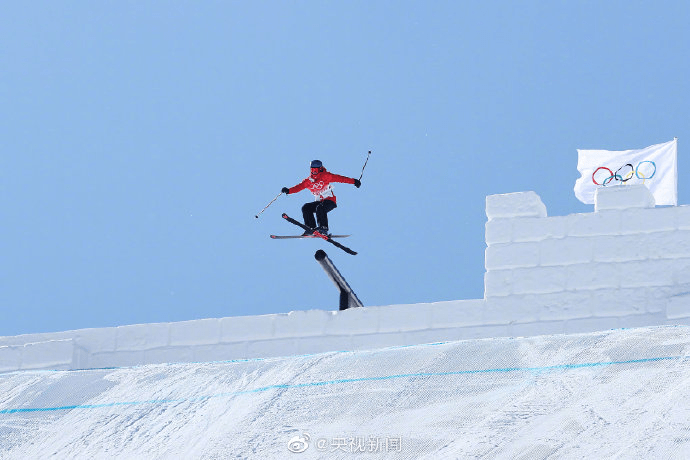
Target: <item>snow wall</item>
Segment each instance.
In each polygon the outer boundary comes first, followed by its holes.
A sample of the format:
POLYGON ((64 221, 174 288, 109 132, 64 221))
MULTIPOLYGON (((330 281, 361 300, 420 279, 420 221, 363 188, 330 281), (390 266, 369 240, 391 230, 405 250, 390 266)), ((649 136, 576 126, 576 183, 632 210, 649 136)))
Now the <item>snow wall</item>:
POLYGON ((199 363, 158 364, 124 368, 65 371, 26 370, 0 374, 0 458, 10 460, 49 458, 130 459, 228 459, 353 459, 489 459, 604 458, 675 459, 690 458, 690 326, 659 326, 594 333, 517 338, 483 339, 298 356, 199 363))
POLYGON ((534 191, 487 196, 485 297, 481 299, 352 309, 341 311, 309 310, 282 314, 212 319, 0 337, 0 372, 28 369, 81 369, 177 362, 199 362, 294 355, 343 350, 360 350, 476 338, 528 336, 547 334, 591 332, 619 328, 690 323, 690 206, 654 207, 654 199, 643 185, 601 188, 596 195, 595 212, 547 218, 546 208, 534 191))

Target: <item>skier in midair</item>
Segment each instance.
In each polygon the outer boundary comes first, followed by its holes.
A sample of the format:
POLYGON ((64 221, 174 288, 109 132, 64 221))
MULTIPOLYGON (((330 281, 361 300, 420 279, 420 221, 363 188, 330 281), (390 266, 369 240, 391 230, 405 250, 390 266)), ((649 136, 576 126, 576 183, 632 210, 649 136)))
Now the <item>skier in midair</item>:
POLYGON ((316 231, 323 235, 328 236, 328 220, 327 213, 331 211, 337 207, 336 198, 333 192, 333 188, 331 184, 335 182, 352 184, 359 188, 361 184, 360 180, 331 173, 327 171, 320 160, 313 160, 310 165, 310 176, 298 184, 290 188, 286 187, 282 187, 282 193, 289 194, 296 193, 304 189, 309 189, 315 198, 315 202, 310 202, 303 205, 302 210, 305 225, 311 229, 311 231, 305 231, 303 235, 308 236, 316 231))

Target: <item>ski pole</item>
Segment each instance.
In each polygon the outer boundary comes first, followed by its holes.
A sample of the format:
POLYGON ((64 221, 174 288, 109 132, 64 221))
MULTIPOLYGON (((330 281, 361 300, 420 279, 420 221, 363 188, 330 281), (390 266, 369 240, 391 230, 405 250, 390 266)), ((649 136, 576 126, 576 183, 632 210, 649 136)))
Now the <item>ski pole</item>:
POLYGON ((368 152, 368 153, 364 166, 363 166, 361 174, 359 179, 361 182, 361 179, 363 175, 364 170, 368 162, 369 157, 371 153, 370 149, 368 152))
POLYGON ((261 214, 274 202, 282 195, 282 192, 281 192, 256 215, 254 217, 258 219, 261 214))

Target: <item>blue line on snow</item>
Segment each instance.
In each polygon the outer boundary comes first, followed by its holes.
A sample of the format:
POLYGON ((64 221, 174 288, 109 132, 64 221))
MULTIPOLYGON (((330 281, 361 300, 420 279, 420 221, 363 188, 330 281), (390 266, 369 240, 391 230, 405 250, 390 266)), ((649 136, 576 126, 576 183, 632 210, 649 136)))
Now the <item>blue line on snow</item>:
POLYGON ((293 389, 342 384, 390 380, 408 378, 421 378, 496 373, 527 372, 542 372, 612 366, 616 365, 637 364, 673 360, 685 360, 684 356, 670 356, 664 357, 646 358, 622 361, 564 364, 540 367, 529 367, 523 368, 515 367, 457 371, 400 374, 374 377, 365 377, 293 384, 284 384, 272 385, 249 390, 245 390, 218 394, 214 395, 185 398, 152 400, 76 405, 42 408, 21 408, 0 410, 0 414, 43 412, 78 409, 93 409, 122 406, 132 406, 150 404, 164 404, 199 401, 207 400, 213 398, 229 397, 275 390, 293 389))

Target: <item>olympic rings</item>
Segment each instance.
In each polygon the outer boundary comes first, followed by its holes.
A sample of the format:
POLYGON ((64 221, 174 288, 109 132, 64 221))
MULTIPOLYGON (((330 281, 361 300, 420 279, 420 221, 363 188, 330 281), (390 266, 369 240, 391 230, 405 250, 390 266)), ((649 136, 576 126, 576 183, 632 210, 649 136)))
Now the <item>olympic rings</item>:
POLYGON ((635 177, 644 181, 653 178, 656 173, 656 164, 652 161, 647 160, 639 162, 636 168, 630 162, 617 169, 615 173, 607 167, 602 166, 596 169, 592 175, 592 180, 595 185, 602 186, 606 186, 614 181, 624 183, 635 177), (601 182, 597 182, 597 174, 601 182))

